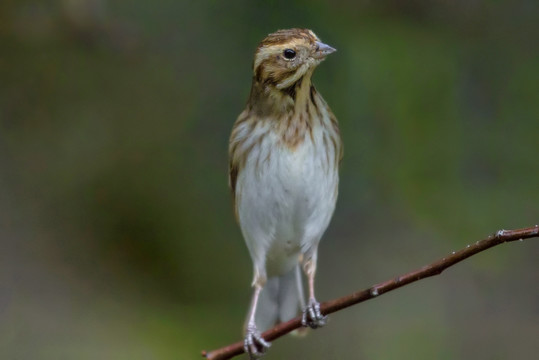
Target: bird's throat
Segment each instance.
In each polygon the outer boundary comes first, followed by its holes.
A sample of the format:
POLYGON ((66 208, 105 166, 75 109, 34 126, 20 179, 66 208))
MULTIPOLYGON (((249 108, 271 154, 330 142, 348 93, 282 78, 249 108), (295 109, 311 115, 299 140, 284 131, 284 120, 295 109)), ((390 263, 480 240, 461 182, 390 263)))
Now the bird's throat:
POLYGON ((291 85, 285 88, 280 89, 273 85, 262 81, 258 81, 253 77, 253 81, 248 105, 254 113, 261 117, 269 117, 277 119, 287 116, 297 111, 300 107, 304 107, 309 100, 311 89, 311 73, 307 73, 291 85))

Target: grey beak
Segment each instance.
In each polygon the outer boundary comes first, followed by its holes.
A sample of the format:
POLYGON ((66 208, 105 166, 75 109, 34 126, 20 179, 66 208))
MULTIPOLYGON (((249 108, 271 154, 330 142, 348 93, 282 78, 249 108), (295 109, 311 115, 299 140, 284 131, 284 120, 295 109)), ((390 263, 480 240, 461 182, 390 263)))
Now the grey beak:
POLYGON ((315 52, 314 57, 318 59, 322 59, 326 57, 328 55, 336 51, 336 49, 326 44, 319 41, 316 42, 317 47, 315 52))

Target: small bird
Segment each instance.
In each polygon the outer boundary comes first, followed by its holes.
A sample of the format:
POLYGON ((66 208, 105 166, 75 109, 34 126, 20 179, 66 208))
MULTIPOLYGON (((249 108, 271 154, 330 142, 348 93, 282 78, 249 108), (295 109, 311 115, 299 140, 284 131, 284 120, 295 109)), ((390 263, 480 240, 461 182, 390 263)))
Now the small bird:
POLYGON ((316 328, 325 325, 326 317, 320 313, 320 303, 315 299, 314 284, 319 242, 330 221, 336 205, 339 178, 338 167, 344 153, 337 119, 311 82, 313 71, 335 49, 323 43, 311 30, 295 28, 275 32, 267 36, 259 45, 254 56, 252 86, 247 105, 234 124, 229 141, 229 183, 233 197, 235 214, 252 259, 254 268, 253 295, 245 326, 244 350, 253 359, 257 359, 265 353, 270 344, 259 333, 279 322, 287 321, 303 310, 302 325, 316 328), (308 279, 309 301, 305 304, 300 266, 308 279))

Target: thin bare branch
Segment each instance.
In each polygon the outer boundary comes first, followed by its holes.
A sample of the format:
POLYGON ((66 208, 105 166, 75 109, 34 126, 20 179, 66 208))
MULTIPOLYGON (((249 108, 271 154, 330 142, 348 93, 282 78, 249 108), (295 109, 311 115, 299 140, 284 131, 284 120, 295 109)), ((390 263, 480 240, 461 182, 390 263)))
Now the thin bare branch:
MULTIPOLYGON (((465 259, 485 250, 503 243, 530 238, 539 237, 539 225, 533 227, 513 230, 500 230, 494 234, 485 239, 469 245, 464 248, 421 268, 383 282, 364 290, 358 291, 340 298, 328 301, 321 304, 321 310, 322 314, 327 315, 376 297, 388 292, 422 279, 441 274, 446 269, 465 259)), ((242 341, 208 352, 202 350, 202 356, 211 360, 222 360, 229 359, 244 352, 243 347, 243 341, 242 341)), ((301 327, 301 317, 297 317, 284 323, 281 323, 261 334, 266 341, 272 341, 292 331, 301 327)))

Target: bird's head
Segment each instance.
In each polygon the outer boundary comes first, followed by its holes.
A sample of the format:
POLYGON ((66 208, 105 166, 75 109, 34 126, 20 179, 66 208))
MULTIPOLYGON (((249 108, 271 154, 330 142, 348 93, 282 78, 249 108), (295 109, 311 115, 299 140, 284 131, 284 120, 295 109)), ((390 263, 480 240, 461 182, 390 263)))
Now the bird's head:
POLYGON ((320 40, 311 30, 295 28, 294 29, 280 30, 267 36, 259 45, 255 54, 253 68, 255 80, 261 84, 268 86, 273 86, 278 89, 285 89, 291 86, 304 77, 306 74, 310 76, 315 67, 328 55, 336 51, 334 48, 321 42, 320 40))

